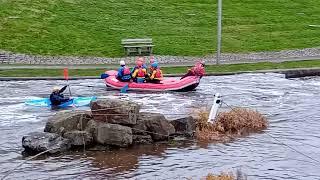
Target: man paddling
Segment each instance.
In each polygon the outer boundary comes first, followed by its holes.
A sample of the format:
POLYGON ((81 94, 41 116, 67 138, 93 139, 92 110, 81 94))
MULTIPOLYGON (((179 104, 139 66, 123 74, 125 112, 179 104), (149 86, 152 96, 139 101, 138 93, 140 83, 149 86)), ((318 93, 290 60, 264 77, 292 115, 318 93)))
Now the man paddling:
POLYGON ((51 105, 56 106, 60 105, 61 104, 70 100, 70 98, 66 97, 65 98, 63 94, 62 94, 68 86, 68 85, 65 86, 64 87, 60 89, 59 87, 54 87, 50 96, 51 105))

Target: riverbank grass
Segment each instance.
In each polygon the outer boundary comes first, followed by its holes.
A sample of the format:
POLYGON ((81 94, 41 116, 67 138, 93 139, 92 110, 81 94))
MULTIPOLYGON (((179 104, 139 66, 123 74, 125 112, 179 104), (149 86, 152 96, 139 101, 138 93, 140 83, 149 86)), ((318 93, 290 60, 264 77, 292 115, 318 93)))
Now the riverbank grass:
MULTIPOLYGON (((217 16, 216 12, 217 6, 216 1, 208 0, 188 0, 184 1, 176 0, 153 0, 143 1, 127 0, 112 1, 98 0, 93 1, 81 0, 66 0, 62 1, 52 0, 30 1, 26 2, 21 0, 11 1, 5 0, 0 2, 0 49, 26 54, 92 56, 99 57, 117 57, 125 55, 120 44, 122 38, 140 38, 151 37, 155 45, 154 53, 160 55, 170 55, 199 56, 216 53, 216 32, 217 16)), ((266 1, 254 0, 247 1, 239 0, 223 1, 223 21, 222 52, 240 52, 267 51, 289 49, 298 49, 318 46, 320 41, 319 30, 316 26, 310 26, 319 23, 320 8, 317 0, 302 1, 298 0, 270 0, 266 1)))
MULTIPOLYGON (((266 62, 256 63, 233 64, 211 65, 206 65, 206 73, 231 73, 253 71, 262 70, 283 69, 306 68, 313 68, 320 67, 320 60, 307 60, 305 61, 292 61, 277 63, 266 62)), ((0 77, 54 77, 63 76, 63 69, 33 69, 31 65, 30 68, 16 69, 0 69, 0 77)), ((77 77, 82 76, 99 76, 107 70, 110 70, 110 68, 102 68, 99 66, 93 70, 93 68, 87 69, 69 69, 69 76, 73 76, 77 77)), ((163 67, 162 69, 164 74, 182 74, 186 73, 186 70, 191 67, 184 66, 179 67, 163 67)))

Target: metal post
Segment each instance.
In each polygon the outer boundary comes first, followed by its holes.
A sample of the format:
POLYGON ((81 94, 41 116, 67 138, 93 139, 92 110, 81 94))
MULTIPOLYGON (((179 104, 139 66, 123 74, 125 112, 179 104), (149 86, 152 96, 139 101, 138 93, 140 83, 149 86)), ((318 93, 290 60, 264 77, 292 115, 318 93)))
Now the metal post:
POLYGON ((214 96, 214 100, 211 108, 209 116, 208 121, 209 122, 213 124, 215 123, 213 122, 215 122, 219 107, 221 106, 222 100, 221 102, 221 97, 219 93, 216 93, 214 96))
POLYGON ((222 20, 222 0, 218 0, 218 15, 217 30, 217 55, 216 60, 217 58, 216 64, 219 65, 220 63, 221 46, 221 36, 222 22, 221 24, 222 20))

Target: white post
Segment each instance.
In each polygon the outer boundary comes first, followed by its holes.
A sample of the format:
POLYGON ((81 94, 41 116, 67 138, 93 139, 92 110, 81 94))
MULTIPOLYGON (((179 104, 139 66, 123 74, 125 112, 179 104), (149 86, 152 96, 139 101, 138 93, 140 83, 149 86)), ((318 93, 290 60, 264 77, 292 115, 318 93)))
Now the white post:
POLYGON ((218 14, 217 31, 217 55, 216 60, 217 58, 216 64, 219 65, 220 63, 221 46, 221 39, 222 23, 222 0, 218 0, 218 14))
POLYGON ((214 96, 214 100, 211 108, 209 116, 208 121, 209 122, 213 124, 217 115, 218 111, 219 108, 222 102, 221 101, 221 97, 219 93, 216 93, 214 96))

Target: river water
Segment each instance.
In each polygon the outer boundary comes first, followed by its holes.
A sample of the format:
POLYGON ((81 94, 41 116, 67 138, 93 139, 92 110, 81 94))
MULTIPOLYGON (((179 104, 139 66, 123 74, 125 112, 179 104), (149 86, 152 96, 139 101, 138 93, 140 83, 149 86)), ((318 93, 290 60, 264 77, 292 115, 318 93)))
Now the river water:
MULTIPOLYGON (((26 162, 5 179, 162 179, 183 179, 188 178, 199 179, 209 173, 234 172, 239 169, 251 179, 320 179, 320 77, 297 79, 285 79, 283 75, 270 73, 271 74, 245 74, 228 76, 204 77, 196 91, 185 93, 129 93, 121 96, 117 91, 107 91, 101 80, 82 80, 72 81, 71 89, 74 96, 79 95, 84 96, 95 95, 100 98, 107 97, 130 99, 143 104, 143 111, 162 112, 170 119, 182 113, 189 113, 200 107, 210 106, 214 94, 218 92, 223 95, 222 99, 226 103, 222 107, 225 111, 229 108, 226 104, 233 106, 249 107, 257 110, 266 115, 270 123, 269 128, 262 133, 250 135, 228 143, 211 144, 183 143, 168 145, 161 144, 148 146, 141 146, 109 152, 88 152, 84 155, 81 151, 52 157, 44 157, 26 162)), ((25 160, 21 155, 21 139, 23 135, 36 131, 43 131, 46 120, 56 112, 46 108, 36 108, 23 105, 25 100, 38 97, 45 97, 54 85, 64 85, 65 81, 14 81, 10 82, 0 82, 0 171, 1 177, 25 160)))

